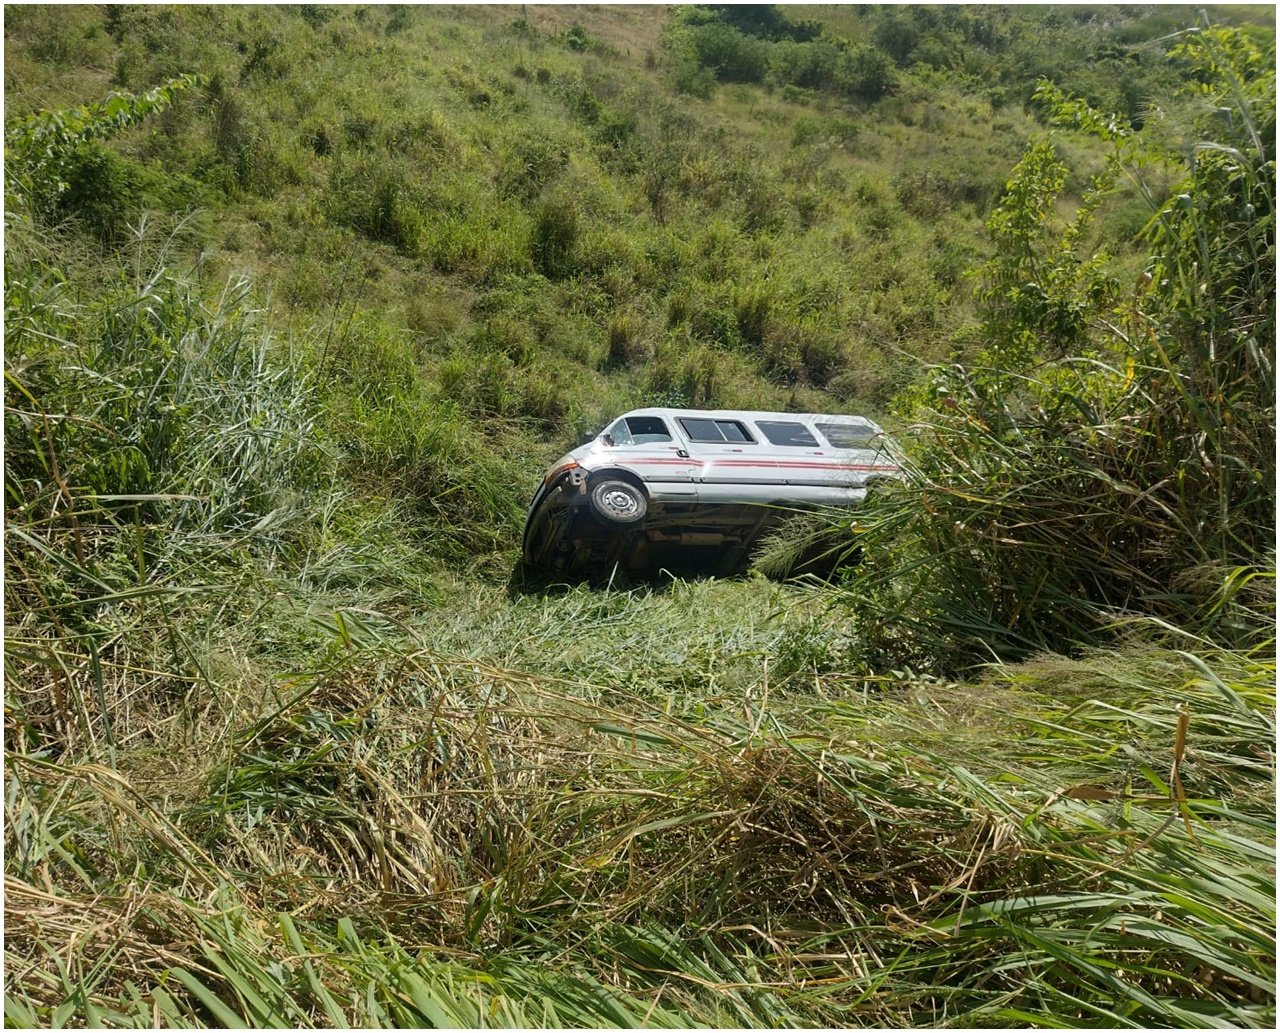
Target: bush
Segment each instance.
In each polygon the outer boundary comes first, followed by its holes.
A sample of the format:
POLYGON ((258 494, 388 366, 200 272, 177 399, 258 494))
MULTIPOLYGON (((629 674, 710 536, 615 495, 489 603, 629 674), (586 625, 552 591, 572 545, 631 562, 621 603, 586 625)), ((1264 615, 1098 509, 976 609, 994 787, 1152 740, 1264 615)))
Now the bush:
POLYGON ((858 99, 870 102, 876 101, 890 93, 897 87, 897 81, 891 61, 880 51, 872 47, 862 47, 855 50, 850 60, 840 69, 838 86, 841 92, 858 99))
POLYGON ((845 50, 833 42, 798 43, 787 41, 771 46, 769 57, 770 76, 778 83, 817 91, 834 89, 849 73, 849 57, 845 50))
POLYGON ((679 93, 696 97, 700 99, 708 99, 714 94, 716 86, 716 77, 713 71, 702 67, 693 59, 675 61, 671 78, 673 88, 679 93))
POLYGON ((687 30, 686 45, 698 67, 711 70, 719 81, 755 83, 763 81, 769 65, 769 46, 764 42, 748 36, 723 23, 713 23, 691 27, 687 30))
POLYGON ((919 33, 910 20, 896 13, 891 13, 881 18, 874 31, 874 41, 877 47, 886 53, 901 67, 908 65, 919 40, 919 33))
POLYGON ((577 249, 579 232, 578 213, 573 202, 565 198, 550 198, 540 204, 535 215, 532 234, 531 253, 535 267, 550 279, 562 279, 574 274, 577 266, 577 249))
POLYGON ((56 214, 79 220, 106 241, 115 241, 121 237, 129 221, 144 204, 143 170, 137 163, 121 157, 96 144, 83 144, 67 154, 63 173, 66 177, 65 188, 57 198, 56 214))
POLYGON ((57 112, 44 111, 10 121, 5 127, 5 180, 6 208, 11 210, 17 205, 26 204, 37 218, 52 213, 66 187, 67 173, 80 165, 85 189, 90 197, 110 204, 112 188, 129 193, 131 172, 93 147, 95 141, 107 139, 166 109, 178 95, 200 84, 200 78, 184 75, 168 81, 141 95, 115 93, 98 103, 57 112))

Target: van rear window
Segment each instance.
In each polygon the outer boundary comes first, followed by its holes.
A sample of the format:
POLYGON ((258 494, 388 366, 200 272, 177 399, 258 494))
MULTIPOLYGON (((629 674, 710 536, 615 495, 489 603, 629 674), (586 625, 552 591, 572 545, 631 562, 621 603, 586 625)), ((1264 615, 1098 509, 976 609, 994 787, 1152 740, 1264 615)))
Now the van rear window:
POLYGON ((765 436, 772 444, 780 446, 803 447, 820 447, 819 443, 805 426, 799 422, 785 421, 767 421, 757 420, 756 425, 765 436))
POLYGON ((736 443, 754 443, 754 439, 749 434, 743 424, 735 420, 696 418, 680 418, 679 422, 691 441, 707 443, 731 442, 736 443))
POLYGON ((866 449, 874 447, 873 440, 880 434, 868 425, 817 423, 816 427, 833 447, 866 449))

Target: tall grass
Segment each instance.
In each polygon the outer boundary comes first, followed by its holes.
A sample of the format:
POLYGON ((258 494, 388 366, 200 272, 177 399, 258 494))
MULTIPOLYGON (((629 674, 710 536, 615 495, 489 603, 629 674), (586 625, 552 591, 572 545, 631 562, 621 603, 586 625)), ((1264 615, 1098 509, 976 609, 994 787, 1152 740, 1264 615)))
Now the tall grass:
MULTIPOLYGON (((1231 111, 1234 135, 1197 144, 1184 180, 1157 207, 1149 227, 1152 258, 1132 293, 1105 302, 1069 295, 1094 259, 1077 259, 1065 249, 1066 272, 1032 261, 1017 269, 1043 278, 1016 292, 1091 312, 1092 342, 1086 355, 1053 360, 1038 339, 1042 328, 1020 318, 1002 331, 985 364, 935 369, 916 412, 918 440, 905 484, 860 515, 852 535, 840 528, 845 551, 861 550, 864 566, 850 585, 877 661, 965 664, 1102 641, 1116 621, 1135 614, 1151 615, 1242 649, 1269 638, 1273 614, 1275 497, 1274 164, 1267 144, 1274 124, 1274 74, 1267 58, 1229 35, 1210 30, 1191 35, 1182 49, 1211 74, 1222 111, 1231 111)), ((1060 119, 1099 128, 1116 147, 1115 165, 1142 185, 1143 170, 1163 152, 1139 136, 1117 135, 1097 113, 1047 90, 1060 119)), ((1039 173, 1025 164, 993 219, 993 228, 1020 218, 1042 236, 1044 202, 1024 181, 1039 173)), ((1008 295, 996 282, 1000 320, 1007 320, 1008 295)))
MULTIPOLYGON (((1232 481, 1227 536, 1122 538, 1105 499, 1138 531, 1200 517, 1208 488, 1179 511, 1174 484, 1129 482, 1096 456, 1163 462, 1167 427, 1140 423, 1143 400, 1184 419, 1167 390, 1196 382, 1170 347, 1190 335, 1267 355, 1245 242, 1265 261, 1268 237, 1239 222, 1219 255, 1213 207, 1168 212, 1168 270, 1185 272, 1205 237, 1226 292, 1203 311, 1176 308, 1198 294, 1143 295, 1120 330, 1163 347, 1086 377, 1071 363, 1016 398, 987 393, 987 378, 957 373, 914 484, 841 526, 839 546, 865 544, 854 615, 829 589, 746 580, 526 594, 508 584, 524 501, 566 430, 650 397, 825 409, 824 382, 848 400, 886 399, 909 375, 879 342, 928 349, 967 317, 929 270, 973 235, 969 221, 942 208, 983 195, 968 158, 886 189, 877 152, 933 151, 937 126, 988 126, 986 109, 953 82, 917 134, 924 94, 906 91, 838 141, 789 131, 796 110, 827 101, 803 88, 671 102, 625 36, 645 15, 606 11, 567 33, 507 25, 508 13, 126 8, 6 15, 14 61, 48 88, 77 53, 135 86, 192 66, 209 75, 201 104, 175 103, 156 132, 122 135, 119 154, 165 181, 184 168, 220 209, 170 242, 103 253, 101 226, 49 226, 41 209, 6 233, 5 1017, 16 1026, 1274 1026, 1274 663, 1256 537, 1267 495, 1253 480, 1232 481), (1141 581, 1175 547, 1178 574, 1220 573, 1191 622, 1187 583, 1141 581), (1028 654, 1066 639, 1075 651, 947 679, 948 668, 998 650, 1028 654), (1106 613, 1126 633, 1093 652, 1099 599, 1127 578, 1148 595, 1106 613), (259 264, 289 311, 271 313, 217 263, 259 264), (376 97, 354 54, 387 54, 376 97), (1073 562, 1090 540, 1105 547, 1102 564, 1073 562), (373 176, 378 206, 361 197, 353 171, 373 176), (183 262, 213 234, 213 258, 183 262)), ((1251 457, 1236 392, 1243 366, 1226 379, 1186 478, 1209 485, 1221 456, 1251 457)), ((1237 199, 1246 162, 1229 153, 1191 197, 1237 199)))
MULTIPOLYGON (((1228 653, 1204 662, 1164 649, 1002 670, 980 687, 896 678, 860 679, 815 668, 803 693, 769 677, 783 654, 755 631, 736 643, 762 664, 735 704, 720 700, 674 712, 633 644, 637 632, 672 650, 684 637, 669 617, 694 613, 733 586, 704 585, 606 607, 580 589, 554 608, 532 599, 486 640, 482 615, 458 614, 443 630, 476 648, 437 650, 442 622, 398 628, 376 614, 342 611, 331 622, 332 650, 269 699, 236 703, 233 728, 160 795, 142 789, 148 774, 15 750, 9 754, 7 994, 11 1016, 142 1023, 441 1024, 482 1015, 488 1024, 932 1025, 945 1024, 1267 1025, 1274 1017, 1271 766, 1273 665, 1228 653), (484 658, 520 644, 533 625, 554 642, 571 632, 599 643, 567 676, 501 667, 484 658), (79 929, 79 950, 51 968, 45 944, 79 929)), ((730 655, 707 663, 704 692, 732 668, 730 655)), ((806 593, 760 586, 807 610, 806 593)))
POLYGON ((314 430, 315 410, 304 371, 267 334, 244 281, 209 290, 167 271, 165 251, 143 242, 134 269, 101 274, 92 297, 49 263, 7 266, 5 379, 6 497, 5 571, 7 710, 10 740, 32 750, 114 763, 132 740, 152 741, 152 707, 167 704, 182 712, 208 705, 194 689, 209 682, 195 642, 211 631, 186 624, 189 613, 216 614, 259 573, 296 557, 305 543, 310 491, 325 466, 314 430))

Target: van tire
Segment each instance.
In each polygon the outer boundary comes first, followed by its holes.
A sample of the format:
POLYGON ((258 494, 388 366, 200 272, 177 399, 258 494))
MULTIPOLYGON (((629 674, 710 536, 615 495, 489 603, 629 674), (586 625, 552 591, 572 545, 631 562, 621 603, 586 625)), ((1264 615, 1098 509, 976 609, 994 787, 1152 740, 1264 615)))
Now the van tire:
POLYGON ((598 482, 591 487, 589 495, 590 508, 595 515, 608 525, 631 526, 642 522, 647 512, 647 499, 643 490, 630 482, 618 479, 606 479, 598 482))

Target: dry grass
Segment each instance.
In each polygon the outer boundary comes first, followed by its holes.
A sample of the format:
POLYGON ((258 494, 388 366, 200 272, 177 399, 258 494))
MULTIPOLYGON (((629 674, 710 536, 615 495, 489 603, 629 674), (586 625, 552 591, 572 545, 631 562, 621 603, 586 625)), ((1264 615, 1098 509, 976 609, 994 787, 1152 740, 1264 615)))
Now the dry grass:
MULTIPOLYGON (((824 376, 848 398, 888 399, 903 371, 880 341, 944 347, 943 295, 921 256, 963 266, 943 238, 975 229, 953 212, 929 228, 915 215, 975 182, 889 181, 886 162, 962 127, 975 147, 985 111, 977 100, 931 112, 919 90, 888 99, 866 131, 847 118, 829 148, 824 98, 727 86, 696 102, 665 95, 663 61, 648 62, 661 10, 531 8, 537 35, 512 27, 517 11, 123 8, 100 12, 13 11, 15 68, 92 67, 97 46, 135 86, 190 60, 220 75, 197 104, 104 154, 87 203, 104 237, 15 220, 6 235, 5 1013, 7 1026, 335 1027, 1275 1026, 1274 645, 1256 602, 1264 575, 1236 572, 1209 606, 1232 651, 1155 622, 1132 620, 1110 651, 992 666, 959 682, 867 658, 880 633, 915 664, 948 616, 934 609, 912 638, 831 590, 746 580, 522 595, 508 581, 523 502, 563 430, 659 394, 818 408, 824 376), (215 198, 228 255, 276 269, 296 340, 273 336, 247 287, 198 263, 188 279, 173 275, 177 255, 216 237, 196 220, 162 244, 123 218, 146 193, 134 178, 215 198), (572 245, 532 266, 533 212, 560 213, 578 203, 572 245), (607 327, 627 324, 641 343, 603 371, 607 327), (438 290, 401 326, 405 294, 438 290), (735 124, 780 145, 738 148, 735 124), (101 252, 112 231, 134 240, 125 256, 101 252), (378 49, 385 80, 351 58, 378 49)), ((23 200, 22 169, 39 171, 56 207, 56 168, 10 163, 6 195, 23 200)))
MULTIPOLYGON (((368 979, 387 980, 402 946, 421 945, 433 962, 480 974, 526 1009, 547 990, 506 983, 499 956, 579 973, 619 998, 716 1024, 869 1022, 919 1026, 957 1017, 1032 1015, 1037 992, 1076 1016, 1059 993, 1078 977, 1108 1017, 1191 1015, 1175 1002, 1201 967, 1199 1005, 1259 1023, 1272 1005, 1265 984, 1265 870, 1257 867, 1268 814, 1268 668, 1225 658, 1224 677, 1165 651, 1003 670, 990 688, 898 678, 859 682, 814 672, 819 697, 751 683, 743 704, 672 715, 660 683, 639 695, 609 687, 643 672, 646 660, 625 648, 639 619, 652 635, 680 636, 672 606, 695 612, 733 586, 706 586, 682 598, 629 596, 626 625, 598 603, 594 619, 571 615, 584 590, 554 611, 531 599, 496 633, 517 640, 558 612, 603 646, 578 678, 511 668, 425 648, 366 614, 346 613, 323 663, 257 699, 241 696, 229 741, 206 736, 207 718, 182 732, 207 744, 204 756, 188 755, 184 793, 169 793, 141 766, 130 775, 101 764, 8 754, 9 988, 15 1015, 96 1014, 215 1020, 194 984, 248 1022, 331 1023, 323 993, 350 1019, 368 979), (1157 959, 1076 944, 1088 923, 1118 928, 1131 953, 1152 921, 1188 931, 1157 959), (1047 919, 1067 954, 1046 954, 1031 983, 985 981, 1004 953, 1049 950, 1039 931, 1047 919), (1181 773, 1186 795, 1170 822, 1166 782, 1178 720, 1167 687, 1193 714, 1181 773), (1094 959, 1124 966, 1122 986, 1089 976, 1094 959), (49 943, 72 944, 67 968, 47 968, 49 943), (283 979, 301 957, 309 959, 316 985, 283 979), (363 944, 358 967, 342 946, 344 922, 363 944), (292 948, 277 915, 286 913, 309 948, 292 948), (276 987, 257 1006, 236 980, 276 987), (1180 989, 1169 998, 1158 973, 1170 972, 1180 989)), ((725 654, 706 671, 709 685, 734 659, 725 654)))

